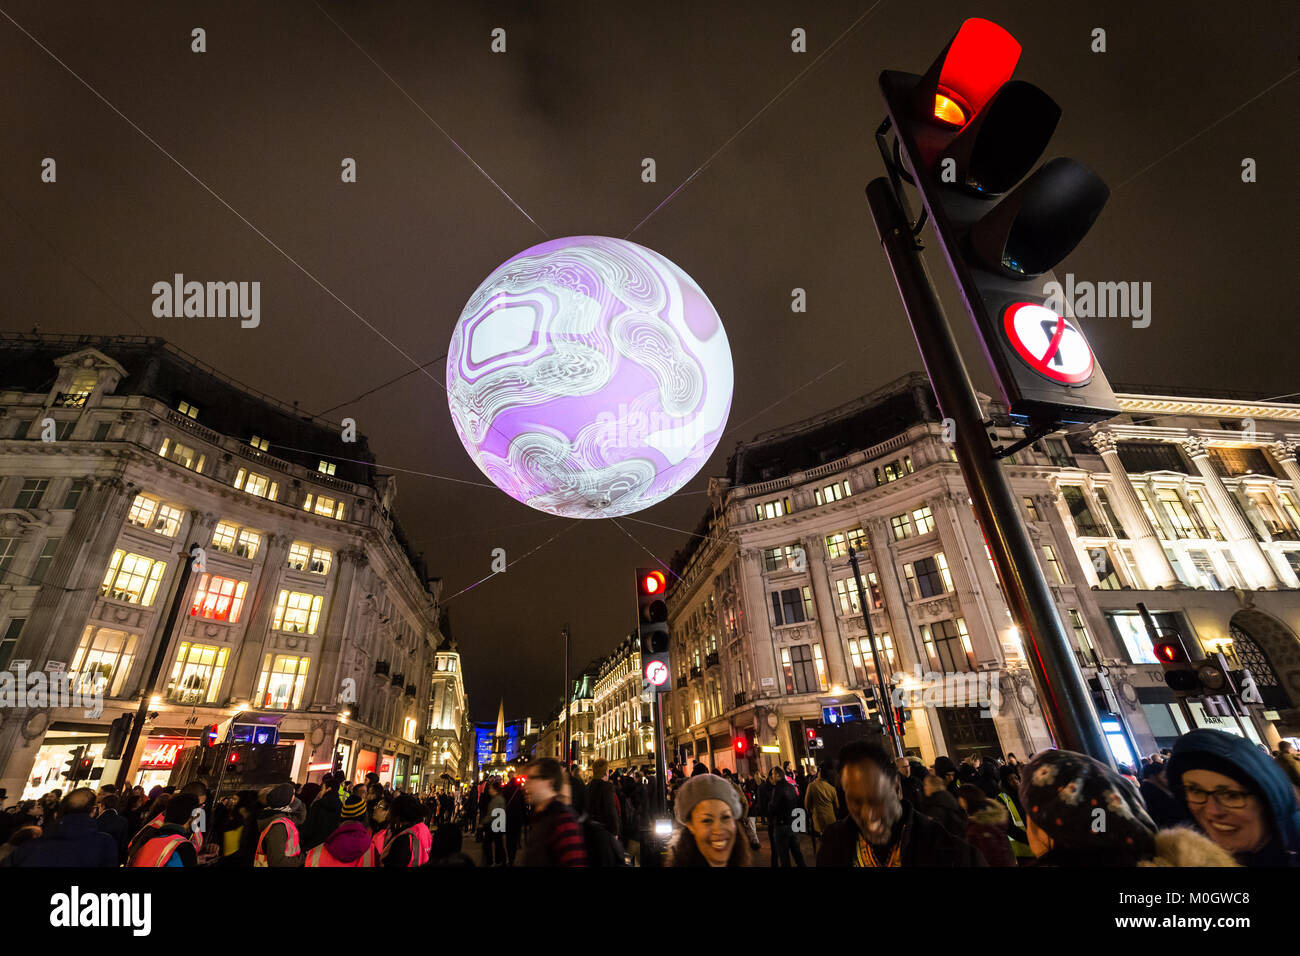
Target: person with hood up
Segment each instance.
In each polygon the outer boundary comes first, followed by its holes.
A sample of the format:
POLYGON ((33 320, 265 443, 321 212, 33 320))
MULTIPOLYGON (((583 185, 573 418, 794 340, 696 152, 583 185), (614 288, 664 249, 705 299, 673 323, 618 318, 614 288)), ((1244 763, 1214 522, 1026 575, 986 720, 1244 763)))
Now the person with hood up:
POLYGON ((393 815, 396 819, 397 824, 387 841, 380 859, 381 865, 385 867, 418 867, 428 861, 432 843, 432 835, 424 821, 425 810, 419 799, 413 795, 402 793, 393 799, 393 815))
POLYGON ((288 782, 269 788, 266 794, 266 808, 257 820, 259 836, 255 850, 253 866, 258 867, 295 867, 303 865, 303 857, 299 834, 299 826, 305 817, 305 809, 294 793, 293 787, 288 782))
POLYGON ((368 827, 364 823, 367 807, 366 801, 359 795, 341 804, 339 825, 320 844, 306 852, 304 862, 305 867, 374 867, 375 856, 368 827))
POLYGON ((175 796, 168 802, 162 823, 157 827, 146 830, 146 837, 132 853, 127 864, 131 867, 193 867, 199 864, 199 852, 192 842, 194 813, 199 809, 199 799, 194 793, 182 793, 175 796))
POLYGON ((749 865, 750 853, 748 838, 741 830, 742 809, 740 792, 723 778, 710 774, 690 778, 679 791, 674 811, 677 821, 682 825, 669 851, 668 865, 672 867, 740 867, 749 865))
POLYGON ((1243 866, 1300 866, 1300 809, 1293 786, 1273 759, 1244 738, 1216 730, 1198 729, 1178 738, 1166 767, 1166 776, 1178 799, 1187 807, 1199 830, 1243 866))
POLYGON ((1037 859, 1033 865, 1071 867, 1122 867, 1145 866, 1194 867, 1234 865, 1231 856, 1203 836, 1186 827, 1157 831, 1133 783, 1090 757, 1069 751, 1047 750, 1035 757, 1024 769, 1020 795, 1027 814, 1026 829, 1029 844, 1037 859))
POLYGON ((989 799, 981 788, 974 784, 964 784, 959 789, 958 800, 968 819, 964 839, 981 852, 989 866, 1000 867, 1015 867, 1017 863, 1009 837, 1010 813, 1001 802, 989 799))
POLYGON ((343 779, 342 773, 329 772, 325 774, 318 794, 312 799, 307 799, 307 791, 317 785, 310 783, 304 786, 302 797, 308 808, 306 822, 303 831, 303 847, 311 848, 322 844, 341 822, 342 800, 338 791, 343 779))

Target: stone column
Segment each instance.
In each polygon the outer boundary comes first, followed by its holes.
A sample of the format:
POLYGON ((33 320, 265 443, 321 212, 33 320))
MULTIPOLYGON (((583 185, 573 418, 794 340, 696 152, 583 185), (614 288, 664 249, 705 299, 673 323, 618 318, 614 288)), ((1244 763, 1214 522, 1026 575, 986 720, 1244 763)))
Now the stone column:
POLYGON ((1280 441, 1271 445, 1270 449, 1282 468, 1286 476, 1293 484, 1293 497, 1300 494, 1300 466, 1297 462, 1297 450, 1300 446, 1296 442, 1280 441))
POLYGON ((1210 461, 1203 440, 1190 436, 1181 442, 1183 448, 1205 481, 1207 493, 1214 504, 1221 527, 1243 572, 1253 588, 1277 588, 1280 583, 1251 526, 1242 513, 1210 461))
POLYGON ((976 555, 962 531, 962 511, 970 512, 965 493, 947 492, 934 501, 940 513, 936 515, 938 532, 948 564, 957 605, 966 621, 976 659, 981 664, 1001 662, 1002 654, 998 622, 993 618, 979 587, 975 560, 987 561, 982 545, 976 555), (978 610, 978 618, 972 619, 969 610, 978 610))
MULTIPOLYGON (((334 585, 329 600, 328 614, 321 637, 320 652, 314 664, 316 674, 309 700, 316 705, 336 706, 340 687, 340 673, 346 631, 355 601, 357 570, 368 565, 368 560, 364 552, 359 550, 344 550, 337 554, 338 561, 334 585)), ((420 684, 419 674, 411 676, 410 683, 420 684)), ((417 700, 424 689, 417 686, 417 700)), ((419 733, 424 734, 423 723, 419 733)))
MULTIPOLYGON (((912 672, 919 663, 921 672, 929 670, 929 661, 920 643, 919 635, 912 626, 907 604, 908 596, 904 593, 894 561, 891 528, 886 520, 878 518, 862 522, 867 527, 873 568, 879 583, 884 608, 895 650, 895 671, 912 672)), ((874 614, 871 599, 871 588, 867 568, 862 568, 862 575, 865 594, 861 596, 869 611, 874 614)), ((863 662, 870 661, 870 648, 860 645, 861 651, 869 656, 863 662)), ((872 624, 878 636, 881 629, 873 615, 872 624)), ((888 665, 882 661, 882 670, 888 665)), ((867 641, 864 633, 863 644, 867 641)))
POLYGON ((836 610, 837 604, 830 591, 824 539, 817 536, 806 536, 799 541, 806 555, 823 647, 825 648, 827 672, 829 686, 842 685, 847 687, 851 682, 848 676, 844 643, 836 610))
POLYGON ((1137 497, 1131 480, 1118 455, 1117 439, 1113 432, 1104 430, 1094 433, 1091 442, 1100 455, 1111 476, 1110 495, 1116 514, 1132 544, 1146 585, 1150 588, 1161 587, 1166 589, 1181 586, 1177 575, 1151 522, 1137 497))
POLYGON ((742 549, 741 562, 743 568, 741 601, 742 617, 741 624, 742 630, 747 636, 753 666, 751 672, 755 680, 757 694, 760 698, 771 695, 778 696, 783 692, 783 682, 776 660, 771 625, 767 610, 768 600, 761 572, 761 553, 753 549, 742 549), (763 687, 763 678, 769 678, 775 683, 770 687, 763 687))
POLYGON ((287 555, 292 539, 290 535, 274 533, 266 535, 264 556, 256 588, 249 603, 249 616, 238 648, 230 665, 231 679, 227 685, 226 703, 239 699, 252 700, 261 666, 261 653, 269 630, 281 578, 287 562, 287 555))

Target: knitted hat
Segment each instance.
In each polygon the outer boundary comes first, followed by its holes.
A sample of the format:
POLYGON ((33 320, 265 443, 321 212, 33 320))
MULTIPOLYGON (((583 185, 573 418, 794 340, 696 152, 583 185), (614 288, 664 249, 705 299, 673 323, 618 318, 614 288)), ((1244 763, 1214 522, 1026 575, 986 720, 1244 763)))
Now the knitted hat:
POLYGON ((741 817, 740 799, 734 786, 722 777, 706 773, 689 778, 676 793, 674 808, 677 820, 684 825, 689 823, 690 815, 695 805, 704 800, 718 800, 726 802, 736 820, 741 817))
POLYGON ((266 801, 268 807, 276 809, 288 806, 295 798, 294 790, 291 784, 285 783, 272 787, 267 794, 266 801))
POLYGON ((367 804, 364 798, 358 795, 354 797, 350 797, 343 801, 340 816, 340 820, 354 820, 364 818, 367 811, 367 804))
POLYGON ((1020 797, 1029 818, 1050 837, 1054 849, 1098 851, 1112 848, 1121 853, 1142 855, 1150 851, 1156 827, 1148 815, 1141 797, 1133 783, 1088 756, 1068 751, 1048 750, 1039 755, 1024 768, 1020 797))

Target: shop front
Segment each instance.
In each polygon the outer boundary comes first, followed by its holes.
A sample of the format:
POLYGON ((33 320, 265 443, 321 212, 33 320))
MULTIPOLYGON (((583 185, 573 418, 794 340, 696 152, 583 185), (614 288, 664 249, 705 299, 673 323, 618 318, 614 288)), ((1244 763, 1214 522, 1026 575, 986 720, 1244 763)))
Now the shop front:
POLYGON ((357 760, 352 779, 354 783, 364 783, 367 775, 376 770, 378 755, 376 751, 362 748, 358 752, 357 760))

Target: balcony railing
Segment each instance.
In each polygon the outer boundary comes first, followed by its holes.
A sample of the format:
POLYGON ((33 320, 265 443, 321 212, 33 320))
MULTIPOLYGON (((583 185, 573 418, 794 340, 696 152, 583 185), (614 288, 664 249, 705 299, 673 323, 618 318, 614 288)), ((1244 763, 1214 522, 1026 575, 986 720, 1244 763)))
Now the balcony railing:
POLYGON ((700 677, 702 672, 701 668, 697 666, 690 667, 690 678, 696 678, 700 677))
POLYGON ((706 657, 706 667, 719 666, 719 654, 716 652, 711 652, 706 657))
POLYGON ((382 675, 385 676, 389 674, 389 663, 381 660, 375 662, 375 667, 374 674, 378 676, 382 675))

